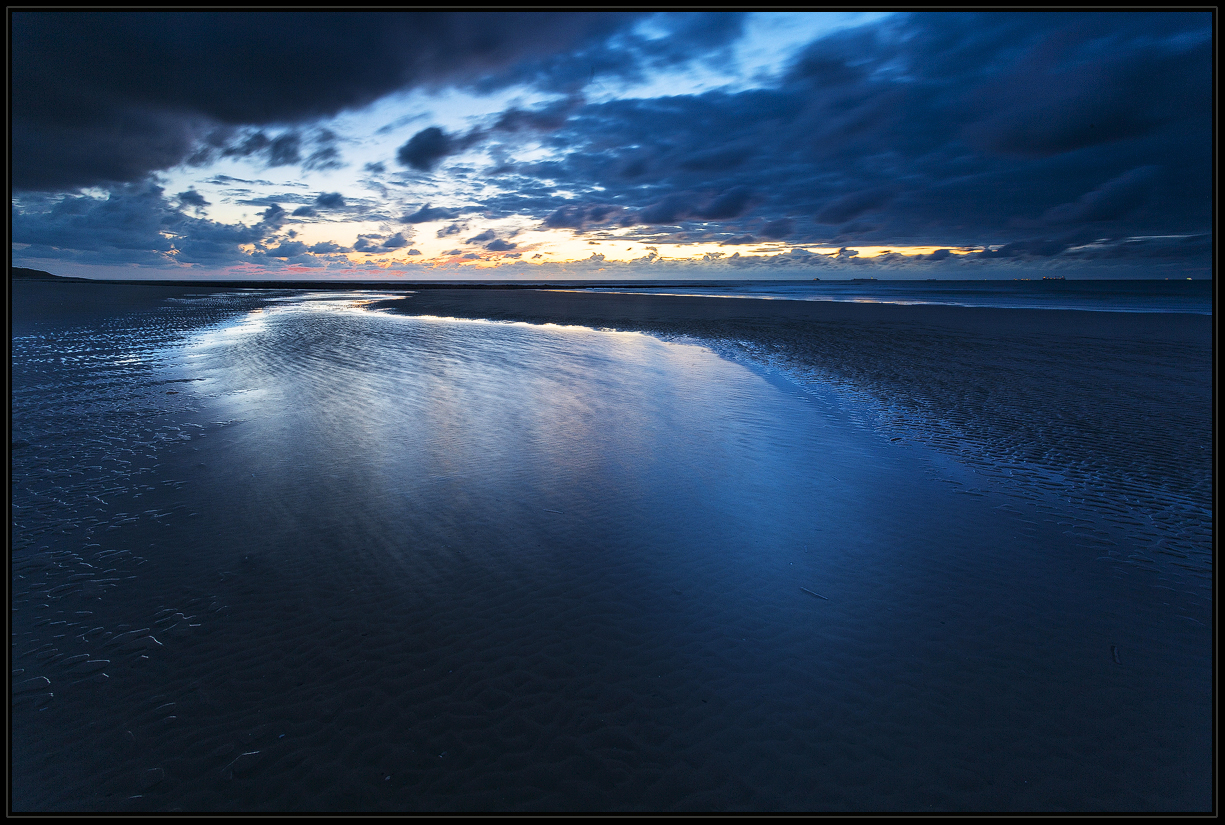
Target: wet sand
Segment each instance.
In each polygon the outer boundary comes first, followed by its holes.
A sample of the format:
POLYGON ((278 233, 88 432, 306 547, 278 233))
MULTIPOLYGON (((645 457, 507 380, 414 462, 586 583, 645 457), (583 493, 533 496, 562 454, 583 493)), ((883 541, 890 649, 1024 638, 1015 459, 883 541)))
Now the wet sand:
POLYGON ((1199 315, 984 308, 586 293, 567 291, 429 291, 378 304, 397 312, 634 330, 705 341, 727 356, 781 370, 801 384, 838 387, 845 396, 875 408, 877 425, 898 438, 915 439, 1008 482, 1061 493, 1143 537, 1143 560, 1155 555, 1198 576, 1206 588, 1211 568, 1212 317, 1199 315))
POLYGON ((775 302, 487 291, 417 293, 399 305, 413 315, 501 318, 653 330, 658 336, 396 316, 361 309, 362 297, 184 293, 73 318, 38 318, 14 341, 12 803, 16 811, 1205 811, 1212 805, 1210 532, 1195 509, 1199 467, 1166 467, 1161 451, 1196 457, 1206 355, 1194 321, 1090 317, 1073 334, 1054 317, 887 307, 794 307, 775 302), (1110 441, 1091 421, 1129 422, 1151 414, 1183 424, 1110 441), (1065 425, 1023 428, 1062 412, 1065 425))

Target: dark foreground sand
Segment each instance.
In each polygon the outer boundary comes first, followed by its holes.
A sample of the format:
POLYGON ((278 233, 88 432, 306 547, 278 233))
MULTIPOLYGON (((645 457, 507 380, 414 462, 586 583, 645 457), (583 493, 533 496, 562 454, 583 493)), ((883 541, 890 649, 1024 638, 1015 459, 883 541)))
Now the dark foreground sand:
POLYGON ((419 320, 354 310, 344 298, 53 284, 14 341, 11 804, 16 811, 1207 811, 1212 803, 1211 562, 1207 319, 490 291, 422 292, 395 305, 408 313, 577 323, 695 337, 732 359, 775 366, 798 384, 718 358, 704 348, 582 330, 419 320), (829 403, 828 380, 848 403, 829 403))
POLYGON ((877 407, 877 425, 945 451, 983 471, 1067 496, 1142 535, 1150 552, 1201 577, 1205 587, 1211 567, 1212 317, 1199 315, 1008 309, 585 293, 568 291, 430 290, 380 304, 403 313, 575 325, 693 337, 715 344, 724 354, 780 368, 798 381, 832 383, 849 395, 877 407))

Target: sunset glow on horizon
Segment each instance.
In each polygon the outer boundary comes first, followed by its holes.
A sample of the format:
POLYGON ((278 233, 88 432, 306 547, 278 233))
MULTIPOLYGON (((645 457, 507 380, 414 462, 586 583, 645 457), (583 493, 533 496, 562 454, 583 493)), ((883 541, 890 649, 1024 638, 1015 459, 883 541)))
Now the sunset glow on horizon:
POLYGON ((1211 16, 1200 13, 983 14, 795 12, 491 14, 14 13, 13 19, 13 264, 86 277, 184 278, 489 277, 526 278, 615 277, 844 278, 1013 277, 1018 266, 1067 271, 1079 277, 1162 277, 1211 273, 1211 16), (298 54, 326 43, 329 59, 303 65, 298 54))

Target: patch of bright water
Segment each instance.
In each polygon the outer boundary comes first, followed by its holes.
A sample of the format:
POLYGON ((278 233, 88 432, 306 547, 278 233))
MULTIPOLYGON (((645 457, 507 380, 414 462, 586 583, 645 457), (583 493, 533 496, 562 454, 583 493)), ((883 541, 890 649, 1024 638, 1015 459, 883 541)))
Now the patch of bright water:
POLYGON ((585 329, 393 316, 366 311, 360 295, 236 297, 219 324, 206 305, 154 343, 137 323, 72 333, 97 339, 105 358, 70 361, 72 337, 14 345, 14 418, 37 461, 14 462, 14 501, 52 494, 43 517, 15 523, 13 789, 15 810, 1189 810, 1211 805, 1211 660, 1206 604, 1161 580, 1102 564, 1058 522, 1070 514, 1058 501, 1019 503, 926 449, 883 439, 869 418, 834 397, 800 393, 694 345, 585 329), (137 444, 128 469, 73 476, 74 457, 108 453, 111 436, 137 444), (114 417, 85 413, 103 397, 114 417))

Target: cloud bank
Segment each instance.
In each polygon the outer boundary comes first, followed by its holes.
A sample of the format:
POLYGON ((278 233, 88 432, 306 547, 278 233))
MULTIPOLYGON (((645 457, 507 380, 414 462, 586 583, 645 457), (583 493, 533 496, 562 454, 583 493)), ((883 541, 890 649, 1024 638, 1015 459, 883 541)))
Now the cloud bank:
POLYGON ((465 220, 518 221, 519 229, 671 249, 678 244, 707 244, 696 265, 746 272, 797 266, 953 267, 1164 262, 1200 271, 1211 265, 1212 21, 1208 12, 906 13, 817 37, 774 76, 687 93, 593 94, 734 63, 734 48, 746 31, 744 14, 231 13, 19 13, 12 14, 12 163, 14 258, 158 266, 354 268, 353 253, 408 255, 416 227, 435 223, 417 240, 454 235, 467 246, 409 266, 533 259, 538 247, 501 229, 470 236, 465 220), (265 210, 245 223, 209 219, 216 204, 199 191, 222 159, 299 170, 303 178, 344 172, 346 137, 336 134, 330 118, 411 89, 480 96, 517 90, 535 103, 514 102, 460 128, 416 120, 387 155, 351 172, 366 194, 335 185, 286 193, 246 180, 242 202, 265 210), (926 254, 811 257, 813 248, 935 248, 926 254), (169 170, 199 169, 199 181, 168 197, 157 176, 169 170), (306 241, 297 233, 342 221, 365 221, 343 237, 306 241))

